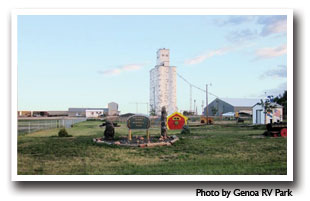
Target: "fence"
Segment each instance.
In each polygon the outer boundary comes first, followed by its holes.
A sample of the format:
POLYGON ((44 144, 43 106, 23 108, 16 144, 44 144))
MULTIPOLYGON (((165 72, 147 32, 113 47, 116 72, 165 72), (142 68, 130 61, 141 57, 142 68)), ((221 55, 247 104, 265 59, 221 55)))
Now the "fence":
POLYGON ((18 120, 18 134, 25 134, 37 131, 42 130, 57 128, 63 127, 68 128, 72 127, 71 126, 71 125, 84 121, 86 121, 86 118, 75 118, 73 119, 44 119, 24 120, 18 120))

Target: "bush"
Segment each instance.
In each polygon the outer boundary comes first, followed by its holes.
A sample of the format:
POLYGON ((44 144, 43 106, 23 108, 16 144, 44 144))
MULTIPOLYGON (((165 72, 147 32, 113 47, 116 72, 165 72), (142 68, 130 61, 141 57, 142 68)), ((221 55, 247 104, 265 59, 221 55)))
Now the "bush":
POLYGON ((101 119, 93 118, 90 118, 86 119, 86 121, 103 121, 101 119))
POLYGON ((181 133, 182 134, 190 134, 190 130, 188 126, 189 125, 184 125, 182 130, 181 133))
POLYGON ((68 133, 65 128, 63 128, 59 130, 58 135, 60 137, 70 137, 70 135, 68 133))

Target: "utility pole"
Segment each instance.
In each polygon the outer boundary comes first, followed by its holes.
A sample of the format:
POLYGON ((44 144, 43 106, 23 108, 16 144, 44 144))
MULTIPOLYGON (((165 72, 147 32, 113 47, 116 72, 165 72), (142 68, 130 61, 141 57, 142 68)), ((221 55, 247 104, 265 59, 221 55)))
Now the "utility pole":
POLYGON ((189 112, 192 112, 192 86, 190 83, 190 108, 189 112))
MULTIPOLYGON (((189 84, 190 88, 190 111, 192 111, 192 87, 193 87, 201 91, 206 93, 206 116, 208 119, 208 93, 209 95, 208 88, 208 84, 206 84, 206 90, 203 89, 192 84, 183 77, 178 73, 177 72, 177 76, 178 76, 188 84, 189 84)), ((211 93, 209 94, 218 98, 218 96, 214 95, 216 94, 211 93)), ((212 83, 210 83, 210 86, 212 86, 212 83)))
POLYGON ((204 108, 204 101, 202 99, 202 106, 201 104, 202 110, 202 114, 203 116, 204 108))
POLYGON ((196 100, 194 98, 194 112, 196 116, 196 100))
POLYGON ((150 103, 142 102, 134 102, 129 104, 136 104, 136 113, 138 113, 138 108, 139 104, 146 104, 147 108, 147 110, 146 114, 147 114, 149 113, 148 109, 149 110, 148 104, 150 103))
POLYGON ((208 123, 208 84, 206 84, 206 111, 207 125, 208 123))

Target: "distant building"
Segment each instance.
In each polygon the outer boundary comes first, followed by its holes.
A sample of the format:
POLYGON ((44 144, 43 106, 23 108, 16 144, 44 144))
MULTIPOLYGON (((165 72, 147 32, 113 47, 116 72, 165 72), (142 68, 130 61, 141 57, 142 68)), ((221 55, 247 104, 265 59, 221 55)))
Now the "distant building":
POLYGON ((93 110, 85 110, 86 119, 87 118, 96 118, 100 117, 104 115, 104 110, 95 110, 91 109, 93 110))
POLYGON ((276 103, 271 103, 271 106, 272 108, 270 112, 265 113, 264 110, 263 106, 260 104, 256 104, 252 107, 253 115, 253 124, 265 124, 278 122, 282 122, 283 120, 283 106, 280 105, 276 103))
MULTIPOLYGON (((252 108, 255 104, 260 102, 260 100, 258 99, 250 99, 232 98, 217 98, 211 102, 208 106, 208 116, 220 116, 225 113, 232 112, 247 113, 250 115, 252 115, 252 108)), ((206 113, 206 106, 204 109, 204 116, 206 113)))
POLYGON ((114 102, 110 102, 109 104, 108 102, 108 115, 111 116, 115 116, 119 115, 120 112, 118 110, 118 104, 114 102))
POLYGON ((48 112, 46 111, 32 111, 32 117, 48 117, 48 112))
POLYGON ((108 113, 108 108, 69 108, 68 111, 68 116, 73 117, 86 117, 86 110, 98 110, 103 111, 103 114, 107 115, 108 113))
POLYGON ((176 66, 170 66, 170 54, 169 49, 162 48, 157 51, 157 63, 154 68, 150 70, 150 108, 155 111, 156 114, 159 115, 161 114, 161 108, 165 105, 168 115, 169 115, 177 111, 176 94, 176 66))
POLYGON ((68 111, 47 111, 49 117, 57 117, 64 116, 68 116, 68 111))
POLYGON ((18 111, 18 117, 32 117, 33 113, 32 111, 18 111))

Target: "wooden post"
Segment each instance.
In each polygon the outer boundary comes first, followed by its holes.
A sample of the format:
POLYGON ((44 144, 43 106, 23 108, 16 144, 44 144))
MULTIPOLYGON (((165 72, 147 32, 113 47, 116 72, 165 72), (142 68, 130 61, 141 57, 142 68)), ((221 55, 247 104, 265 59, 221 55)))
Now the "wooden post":
POLYGON ((132 140, 131 135, 131 129, 129 129, 128 140, 131 141, 132 140))
POLYGON ((207 124, 209 124, 208 113, 208 84, 206 84, 206 116, 207 124))
POLYGON ((146 130, 147 138, 148 142, 150 142, 150 140, 149 129, 146 130))

